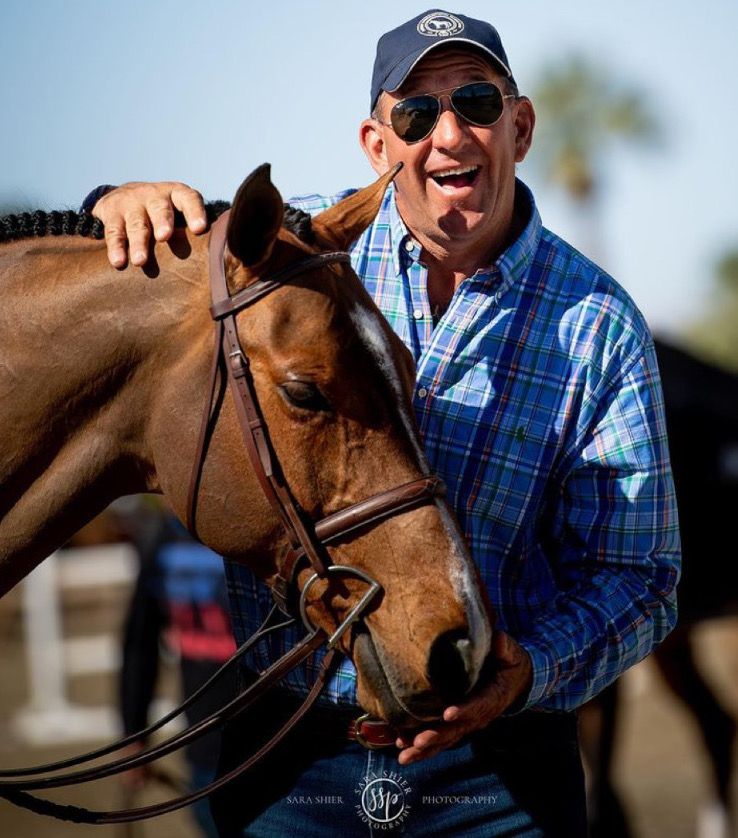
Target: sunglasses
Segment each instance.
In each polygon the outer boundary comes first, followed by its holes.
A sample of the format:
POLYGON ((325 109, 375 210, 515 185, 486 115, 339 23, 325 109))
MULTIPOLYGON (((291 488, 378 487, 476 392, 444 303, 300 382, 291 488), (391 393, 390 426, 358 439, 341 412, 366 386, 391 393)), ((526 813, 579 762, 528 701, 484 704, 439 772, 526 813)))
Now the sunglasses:
POLYGON ((417 143, 427 138, 433 131, 442 111, 442 98, 448 97, 453 111, 466 122, 481 127, 490 127, 499 120, 503 112, 505 99, 518 98, 513 94, 503 95, 499 87, 491 82, 474 82, 446 90, 409 97, 398 102, 390 111, 390 124, 397 136, 408 144, 417 143))

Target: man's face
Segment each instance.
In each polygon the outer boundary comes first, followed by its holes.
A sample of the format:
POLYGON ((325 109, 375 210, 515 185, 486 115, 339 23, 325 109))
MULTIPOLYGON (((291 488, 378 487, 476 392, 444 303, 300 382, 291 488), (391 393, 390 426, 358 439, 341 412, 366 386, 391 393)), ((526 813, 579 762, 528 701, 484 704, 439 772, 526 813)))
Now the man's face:
MULTIPOLYGON (((390 126, 368 119, 362 124, 361 142, 375 170, 381 173, 399 161, 405 165, 396 180, 398 206, 403 219, 422 246, 437 254, 471 247, 480 248, 488 241, 491 250, 505 242, 511 228, 514 197, 515 164, 523 159, 529 147, 534 118, 532 107, 527 99, 505 99, 501 119, 491 127, 478 127, 467 122, 453 111, 447 96, 443 96, 441 113, 431 134, 420 142, 409 144, 398 138, 390 126)), ((381 122, 388 123, 391 109, 395 103, 409 96, 445 90, 476 81, 493 81, 506 93, 503 78, 478 53, 449 47, 434 51, 418 64, 399 91, 381 94, 379 105, 381 122)))

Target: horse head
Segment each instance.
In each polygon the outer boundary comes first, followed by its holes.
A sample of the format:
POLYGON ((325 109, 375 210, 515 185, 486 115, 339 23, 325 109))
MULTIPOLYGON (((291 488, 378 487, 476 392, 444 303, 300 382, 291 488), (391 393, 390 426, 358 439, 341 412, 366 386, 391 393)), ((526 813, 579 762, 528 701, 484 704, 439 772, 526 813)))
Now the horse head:
MULTIPOLYGON (((187 520, 189 477, 202 449, 196 508, 196 536, 218 553, 245 563, 269 585, 276 586, 294 545, 263 489, 245 444, 235 400, 216 387, 207 446, 198 442, 216 335, 209 306, 207 239, 178 229, 170 242, 156 245, 147 269, 129 268, 122 275, 110 267, 101 244, 74 235, 5 244, 0 249, 0 271, 7 290, 3 352, 2 401, 4 479, 0 483, 0 591, 6 590, 118 495, 147 491, 163 493, 180 519, 187 520), (37 345, 40 334, 43 363, 27 348, 37 345)), ((434 485, 413 415, 414 364, 408 351, 393 333, 343 256, 319 259, 325 251, 345 251, 375 216, 393 172, 315 217, 307 234, 299 236, 282 226, 285 207, 264 166, 245 179, 228 218, 224 279, 231 295, 238 295, 298 264, 308 266, 238 313, 233 321, 274 461, 308 531, 398 487, 434 485)), ((365 597, 368 578, 382 587, 360 619, 336 641, 357 667, 359 699, 367 711, 401 724, 437 716, 449 700, 457 699, 475 684, 490 646, 490 622, 476 571, 447 504, 428 492, 422 505, 411 504, 336 530, 320 547, 325 565, 348 569, 313 579, 314 568, 297 560, 294 577, 307 621, 333 635, 365 597)))
MULTIPOLYGON (((290 491, 310 521, 318 521, 378 493, 419 480, 430 472, 413 416, 414 365, 410 353, 392 331, 348 264, 335 262, 303 272, 238 314, 238 334, 270 441, 290 491)), ((381 584, 382 592, 363 619, 338 641, 357 666, 359 699, 366 710, 400 723, 436 717, 451 699, 457 699, 474 685, 489 649, 491 629, 475 569, 447 504, 442 499, 365 525, 324 547, 331 565, 356 569, 381 584)), ((307 241, 283 228, 284 204, 264 165, 243 182, 234 202, 227 227, 226 278, 232 296, 264 278, 278 274, 300 259, 326 251, 346 251, 375 216, 394 171, 315 217, 307 241)), ((255 483, 252 470, 244 467, 243 444, 226 401, 220 434, 215 430, 213 465, 204 474, 200 532, 215 550, 245 560, 272 586, 279 573, 279 557, 284 554, 283 536, 255 483), (216 488, 240 483, 244 494, 227 496, 216 488)), ((348 575, 314 580, 304 603, 308 619, 331 635, 367 589, 364 580, 348 575)), ((313 573, 307 565, 297 575, 298 588, 303 588, 313 573)))

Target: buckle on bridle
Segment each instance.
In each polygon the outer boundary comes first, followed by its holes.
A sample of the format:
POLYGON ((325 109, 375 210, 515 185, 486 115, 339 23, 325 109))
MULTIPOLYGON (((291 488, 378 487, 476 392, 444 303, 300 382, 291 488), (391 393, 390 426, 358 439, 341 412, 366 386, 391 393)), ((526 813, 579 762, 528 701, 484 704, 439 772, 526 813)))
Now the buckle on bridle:
POLYGON ((350 627, 361 615, 375 596, 382 590, 381 585, 364 572, 353 567, 337 565, 332 565, 327 568, 327 577, 322 577, 317 573, 313 574, 302 589, 299 602, 300 615, 305 626, 309 632, 315 631, 316 627, 312 625, 306 613, 307 603, 307 593, 312 585, 320 578, 326 578, 332 574, 337 575, 342 574, 355 577, 367 583, 370 587, 326 642, 326 649, 332 649, 350 627))

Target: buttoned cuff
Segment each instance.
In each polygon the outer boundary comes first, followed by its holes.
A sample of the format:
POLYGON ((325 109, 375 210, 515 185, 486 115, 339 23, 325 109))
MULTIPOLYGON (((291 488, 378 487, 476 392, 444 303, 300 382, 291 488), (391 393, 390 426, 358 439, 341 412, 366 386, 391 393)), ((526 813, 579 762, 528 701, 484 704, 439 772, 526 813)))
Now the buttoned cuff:
POLYGON ((537 705, 551 694, 559 678, 559 668, 548 653, 539 645, 526 640, 517 640, 523 649, 527 652, 530 658, 532 676, 531 687, 525 701, 517 704, 515 712, 520 712, 531 709, 537 705))

